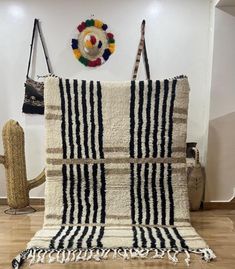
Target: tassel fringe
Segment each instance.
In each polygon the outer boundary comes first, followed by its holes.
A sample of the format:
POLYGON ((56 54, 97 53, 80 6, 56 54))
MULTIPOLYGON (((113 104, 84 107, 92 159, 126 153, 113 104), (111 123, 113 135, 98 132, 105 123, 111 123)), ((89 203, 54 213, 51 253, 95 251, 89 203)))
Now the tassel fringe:
POLYGON ((55 262, 62 263, 85 261, 91 260, 98 261, 104 260, 108 258, 109 254, 112 259, 122 258, 124 260, 134 259, 139 258, 143 259, 147 258, 154 259, 163 259, 166 255, 169 260, 175 264, 178 262, 177 254, 181 253, 185 253, 185 262, 188 267, 190 263, 190 253, 200 254, 207 263, 216 258, 216 257, 212 250, 208 248, 200 249, 176 249, 142 248, 119 248, 105 249, 101 248, 79 249, 74 250, 70 249, 62 249, 58 250, 54 249, 48 249, 38 248, 34 248, 28 249, 20 253, 12 262, 12 268, 19 269, 22 264, 27 260, 29 261, 29 265, 41 263, 51 263, 55 262))

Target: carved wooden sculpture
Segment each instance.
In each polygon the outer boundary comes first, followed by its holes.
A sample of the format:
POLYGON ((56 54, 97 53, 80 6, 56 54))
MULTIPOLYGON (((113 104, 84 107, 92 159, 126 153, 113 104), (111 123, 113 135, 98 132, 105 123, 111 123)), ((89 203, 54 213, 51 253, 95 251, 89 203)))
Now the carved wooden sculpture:
POLYGON ((6 176, 7 184, 7 194, 8 204, 11 209, 21 209, 29 206, 29 191, 45 182, 45 172, 43 171, 35 178, 31 180, 27 180, 27 177, 25 161, 24 138, 24 133, 23 129, 18 122, 13 120, 9 120, 4 126, 2 131, 4 151, 4 156, 0 154, 0 161, 5 167, 6 176))

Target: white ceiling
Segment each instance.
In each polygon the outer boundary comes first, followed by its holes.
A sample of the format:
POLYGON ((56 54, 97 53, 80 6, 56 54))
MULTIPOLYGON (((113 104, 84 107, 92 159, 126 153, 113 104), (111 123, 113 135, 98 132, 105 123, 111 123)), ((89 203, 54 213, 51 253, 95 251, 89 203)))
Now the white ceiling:
POLYGON ((222 10, 231 15, 235 17, 235 0, 220 0, 216 6, 217 7, 222 10))

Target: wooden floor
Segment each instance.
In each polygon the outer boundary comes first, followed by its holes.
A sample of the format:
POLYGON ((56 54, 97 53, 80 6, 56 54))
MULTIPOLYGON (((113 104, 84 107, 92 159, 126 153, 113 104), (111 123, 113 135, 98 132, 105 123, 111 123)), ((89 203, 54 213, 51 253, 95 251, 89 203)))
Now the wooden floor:
MULTIPOLYGON (((201 260, 199 256, 195 255, 191 255, 191 263, 189 268, 198 269, 204 268, 223 269, 235 269, 235 231, 234 227, 235 221, 235 210, 209 210, 207 211, 196 212, 192 213, 192 223, 199 233, 207 242, 217 255, 217 260, 211 263, 207 263, 201 260)), ((3 212, 6 207, 0 205, 0 269, 10 269, 11 265, 10 264, 13 257, 20 251, 25 249, 27 243, 37 230, 41 228, 43 220, 43 207, 37 207, 37 212, 33 214, 21 216, 12 216, 4 214, 3 212)), ((118 269, 157 268, 161 269, 176 268, 188 268, 183 261, 184 257, 179 255, 181 262, 174 266, 167 258, 162 260, 149 260, 115 261, 91 262, 72 264, 36 264, 31 266, 32 269, 46 269, 54 268, 64 269, 62 268, 71 269, 79 268, 84 269, 118 269)), ((29 268, 26 264, 23 268, 29 268)))

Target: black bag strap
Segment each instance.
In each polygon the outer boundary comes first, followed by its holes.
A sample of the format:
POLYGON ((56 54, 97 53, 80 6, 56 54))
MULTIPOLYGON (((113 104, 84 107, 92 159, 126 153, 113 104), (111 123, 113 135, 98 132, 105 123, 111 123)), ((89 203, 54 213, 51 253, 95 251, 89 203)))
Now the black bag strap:
POLYGON ((52 72, 50 65, 49 60, 47 53, 46 47, 44 41, 41 31, 40 27, 39 20, 35 18, 34 20, 34 24, 33 29, 32 38, 30 46, 30 53, 29 58, 27 71, 26 78, 30 77, 29 76, 30 67, 31 63, 33 47, 35 39, 35 35, 37 29, 39 34, 39 35, 43 49, 44 55, 46 60, 47 68, 49 73, 53 73, 52 72))
POLYGON ((148 59, 147 52, 146 44, 145 39, 145 20, 143 20, 141 26, 141 36, 139 44, 137 53, 134 67, 133 71, 132 80, 136 80, 139 67, 140 60, 142 52, 143 50, 144 66, 145 64, 146 76, 149 81, 150 79, 150 71, 148 59))

